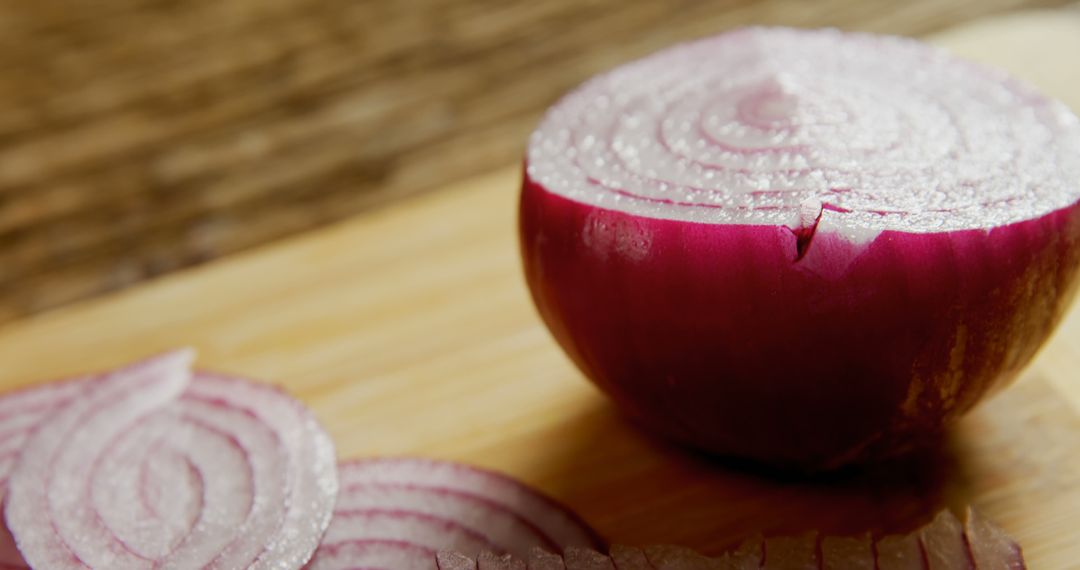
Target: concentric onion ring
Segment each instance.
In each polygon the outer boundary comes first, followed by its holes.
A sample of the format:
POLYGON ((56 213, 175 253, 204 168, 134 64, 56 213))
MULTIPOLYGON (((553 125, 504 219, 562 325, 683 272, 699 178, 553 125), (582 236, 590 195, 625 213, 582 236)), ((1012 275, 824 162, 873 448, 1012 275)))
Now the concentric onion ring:
POLYGON ((786 225, 794 229, 814 222, 823 211, 834 224, 864 241, 887 229, 919 232, 946 231, 1000 225, 1035 217, 1072 204, 1079 197, 1075 182, 1080 176, 1080 133, 1075 116, 1063 106, 998 73, 972 64, 958 64, 953 56, 912 40, 837 32, 750 28, 668 49, 595 78, 556 105, 532 137, 527 158, 529 177, 551 192, 592 205, 642 216, 713 223, 786 225))
POLYGON ((119 550, 99 550, 102 531, 85 499, 87 470, 115 438, 140 418, 166 405, 185 389, 190 378, 191 351, 179 351, 150 359, 110 373, 101 378, 85 393, 39 427, 26 442, 18 462, 9 479, 5 505, 6 521, 23 556, 31 566, 47 568, 83 568, 94 559, 112 567, 125 554, 119 550))
POLYGON ((31 437, 13 476, 6 514, 20 549, 32 565, 53 568, 299 568, 309 559, 328 523, 337 489, 333 445, 304 407, 277 389, 237 379, 199 372, 188 384, 190 353, 178 353, 106 376, 84 397, 54 416, 31 437))
MULTIPOLYGON (((519 528, 524 543, 519 549, 508 543, 499 544, 507 551, 526 553, 534 545, 560 550, 570 546, 601 546, 603 542, 590 527, 569 509, 543 494, 505 475, 463 464, 419 458, 398 457, 349 461, 340 466, 341 489, 358 489, 373 488, 398 493, 403 500, 408 500, 402 491, 420 492, 424 489, 442 499, 445 510, 430 513, 477 525, 477 529, 490 537, 511 528, 519 528), (464 516, 477 516, 473 520, 461 518, 464 516)), ((344 492, 339 500, 345 503, 368 500, 363 498, 352 498, 344 492)))
POLYGON ((340 490, 333 519, 309 567, 323 570, 364 567, 376 551, 380 557, 389 551, 419 568, 431 568, 434 564, 433 551, 452 550, 471 557, 492 551, 526 557, 537 546, 557 551, 584 544, 592 546, 600 544, 592 530, 564 507, 534 490, 502 475, 460 464, 415 458, 384 458, 344 462, 339 467, 340 490))

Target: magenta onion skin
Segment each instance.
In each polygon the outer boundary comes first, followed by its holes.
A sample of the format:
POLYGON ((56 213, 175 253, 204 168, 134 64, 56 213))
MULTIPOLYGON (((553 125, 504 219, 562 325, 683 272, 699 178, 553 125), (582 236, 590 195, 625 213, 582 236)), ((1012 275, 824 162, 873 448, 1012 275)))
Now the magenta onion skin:
POLYGON ((647 217, 586 204, 555 194, 529 176, 526 170, 520 204, 520 243, 527 282, 541 317, 576 365, 630 416, 677 441, 711 452, 782 466, 815 470, 901 453, 932 437, 989 392, 1008 383, 1028 363, 1058 322, 1072 297, 1080 254, 1080 205, 1074 204, 1039 217, 994 228, 923 233, 885 230, 866 244, 853 245, 835 233, 819 230, 802 249, 794 232, 781 225, 710 224, 647 217))

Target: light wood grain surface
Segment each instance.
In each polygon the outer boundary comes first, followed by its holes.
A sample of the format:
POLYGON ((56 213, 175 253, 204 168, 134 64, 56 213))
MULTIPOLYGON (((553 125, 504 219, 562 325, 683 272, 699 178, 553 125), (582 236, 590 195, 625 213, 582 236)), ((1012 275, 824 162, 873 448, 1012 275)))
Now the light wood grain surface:
POLYGON ((1064 0, 482 0, 265 0, 245 2, 181 0, 0 0, 0 321, 113 290, 337 220, 366 209, 495 168, 516 159, 539 113, 564 91, 597 71, 674 42, 748 24, 828 26, 901 34, 923 34, 977 17, 1022 7, 1062 5, 1064 0))
MULTIPOLYGON (((455 459, 504 470, 571 504, 611 540, 633 543, 677 542, 712 552, 754 532, 895 530, 911 527, 942 506, 975 505, 1021 539, 1033 568, 1078 568, 1080 553, 1080 397, 1080 312, 1074 311, 1022 380, 964 420, 940 453, 909 463, 809 481, 750 473, 678 452, 625 423, 560 353, 534 314, 520 275, 513 225, 519 169, 510 167, 284 243, 161 279, 154 283, 0 327, 0 385, 9 387, 112 365, 172 346, 193 345, 200 350, 200 364, 282 384, 310 405, 337 441, 340 456, 407 453, 455 459)), ((1054 57, 1080 38, 1080 16, 1045 12, 948 32, 939 40, 965 53, 1004 64, 1076 105, 1080 100, 1080 82, 1071 57, 1054 57)))

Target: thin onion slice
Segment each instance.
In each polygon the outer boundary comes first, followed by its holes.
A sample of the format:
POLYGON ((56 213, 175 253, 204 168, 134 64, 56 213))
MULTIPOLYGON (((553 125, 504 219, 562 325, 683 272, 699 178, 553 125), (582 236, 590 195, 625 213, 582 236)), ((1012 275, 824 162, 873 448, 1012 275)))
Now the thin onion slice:
MULTIPOLYGON (((483 499, 485 503, 517 514, 519 518, 538 531, 548 539, 527 546, 543 546, 559 551, 571 546, 602 547, 604 543, 589 526, 570 510, 549 497, 505 475, 467 465, 427 459, 403 458, 383 458, 353 461, 342 464, 340 474, 342 488, 347 489, 363 485, 404 485, 455 492, 459 498, 469 495, 483 499)), ((494 536, 507 530, 503 527, 484 527, 475 529, 488 536, 494 536)), ((502 545, 510 552, 519 552, 522 557, 527 556, 527 551, 511 545, 502 545)), ((450 518, 457 518, 456 513, 442 512, 437 514, 450 518)), ((488 508, 484 516, 494 516, 488 508)), ((481 516, 475 511, 465 516, 481 516)), ((476 520, 470 519, 473 524, 480 524, 476 520)))
MULTIPOLYGON (((19 457, 23 447, 32 433, 40 424, 69 403, 88 388, 91 377, 78 377, 13 391, 0 396, 0 502, 6 492, 7 480, 19 457)), ((18 550, 13 537, 5 525, 0 524, 0 570, 24 569, 29 567, 18 550)))
MULTIPOLYGON (((537 569, 568 570, 752 570, 775 568, 779 569, 896 570, 1023 570, 1025 566, 1019 545, 1002 530, 969 509, 967 523, 963 525, 948 511, 940 512, 931 523, 906 535, 893 535, 874 541, 867 535, 860 537, 826 537, 819 539, 815 532, 796 536, 751 539, 736 549, 715 557, 706 556, 683 546, 657 545, 642 548, 614 545, 608 555, 582 548, 568 548, 561 557, 542 553, 529 558, 529 570, 537 569)), ((441 569, 471 568, 473 563, 481 570, 485 570, 484 560, 499 560, 500 567, 526 567, 525 558, 504 557, 485 552, 476 557, 463 556, 459 553, 442 552, 437 556, 441 569)))
POLYGON ((323 547, 346 542, 355 542, 361 540, 374 540, 405 541, 434 550, 453 550, 467 555, 476 556, 482 551, 496 548, 494 544, 483 535, 452 520, 415 512, 403 510, 369 509, 367 510, 335 511, 332 521, 323 538, 323 547))
POLYGON ((541 545, 551 549, 559 549, 545 534, 520 515, 502 504, 473 493, 445 487, 432 487, 414 484, 370 483, 356 483, 351 485, 343 484, 338 496, 336 508, 338 512, 362 509, 398 509, 451 519, 464 526, 482 533, 496 546, 492 549, 524 556, 535 546, 541 545))
POLYGON ((19 546, 32 564, 50 568, 299 568, 311 557, 329 521, 336 492, 336 468, 332 443, 303 405, 271 386, 200 372, 189 381, 190 353, 180 353, 155 366, 134 367, 140 381, 129 380, 123 371, 101 381, 85 398, 64 409, 34 434, 13 477, 7 515, 19 546), (31 507, 45 505, 35 513, 31 507))
MULTIPOLYGON (((250 516, 242 529, 247 536, 230 545, 213 563, 218 568, 244 567, 250 559, 251 568, 299 568, 311 557, 329 523, 338 487, 334 445, 306 407, 279 389, 241 379, 200 372, 184 400, 189 406, 196 402, 205 410, 204 419, 210 419, 208 407, 241 413, 264 425, 274 433, 284 458, 276 467, 286 485, 280 505, 262 505, 270 502, 264 494, 265 489, 256 488, 255 504, 251 514, 264 511, 268 516, 260 519, 250 516)), ((226 430, 228 424, 218 424, 218 429, 226 430)))
POLYGON ((18 456, 31 433, 45 419, 66 405, 87 388, 90 377, 81 377, 44 384, 0 395, 0 489, 17 461, 18 456))
POLYGON ((1022 551, 1019 545, 1001 529, 981 516, 974 509, 968 508, 965 526, 965 536, 977 568, 988 570, 1021 570, 1025 568, 1022 551))
POLYGON ((87 471, 113 439, 142 417, 166 405, 185 389, 190 379, 190 363, 194 354, 187 350, 167 353, 112 372, 99 379, 88 391, 53 416, 30 436, 10 477, 5 502, 5 517, 21 553, 32 567, 48 568, 121 567, 119 563, 132 557, 122 549, 101 549, 101 539, 105 531, 86 500, 88 488, 87 471), (91 560, 101 560, 103 564, 92 564, 91 560))

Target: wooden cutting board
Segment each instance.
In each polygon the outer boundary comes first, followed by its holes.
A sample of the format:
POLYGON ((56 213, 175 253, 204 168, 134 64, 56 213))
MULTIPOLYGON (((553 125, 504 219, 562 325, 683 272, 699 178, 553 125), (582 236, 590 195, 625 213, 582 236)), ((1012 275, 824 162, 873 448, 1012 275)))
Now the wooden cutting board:
MULTIPOLYGON (((0 386, 11 387, 116 364, 169 347, 192 345, 200 350, 200 364, 280 383, 311 405, 337 441, 340 457, 379 454, 416 454, 460 460, 506 471, 571 504, 611 540, 632 543, 675 542, 714 552, 749 534, 819 529, 838 532, 902 529, 924 521, 940 507, 973 504, 1019 537, 1034 568, 1080 568, 1080 314, 1075 310, 1021 381, 967 417, 940 453, 905 464, 807 481, 742 471, 678 452, 625 423, 562 355, 536 317, 520 276, 513 228, 518 167, 509 168, 297 239, 168 278, 128 291, 0 328, 0 386)), ((937 40, 969 55, 1005 65, 1080 108, 1080 13, 1057 12, 1011 17, 948 32, 937 40)))

